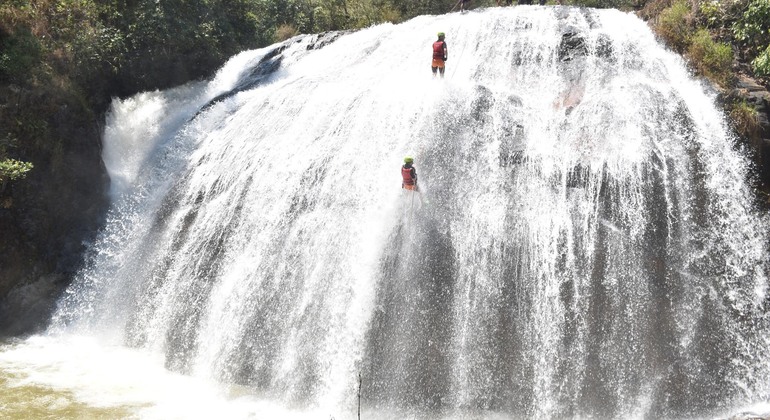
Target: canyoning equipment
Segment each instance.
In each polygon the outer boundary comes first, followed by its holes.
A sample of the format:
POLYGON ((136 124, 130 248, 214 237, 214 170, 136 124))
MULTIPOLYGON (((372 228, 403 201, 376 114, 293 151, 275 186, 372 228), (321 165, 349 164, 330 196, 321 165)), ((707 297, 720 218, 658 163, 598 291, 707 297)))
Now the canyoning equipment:
POLYGON ((450 76, 450 80, 453 79, 455 73, 456 73, 458 65, 460 62, 463 56, 465 50, 466 44, 463 44, 460 54, 455 60, 454 58, 455 65, 453 66, 454 68, 450 76))
POLYGON ((433 59, 444 60, 446 60, 445 49, 446 51, 446 44, 444 41, 440 40, 433 43, 433 59))
POLYGON ((406 156, 404 159, 404 163, 411 163, 415 160, 410 156, 406 156))
POLYGON ((445 37, 445 33, 443 32, 438 32, 437 36, 440 37, 445 37))
MULTIPOLYGON (((401 167, 402 181, 402 185, 405 189, 408 186, 413 186, 416 184, 415 175, 415 169, 410 165, 405 165, 401 167)), ((415 189, 413 188, 407 188, 410 189, 415 189)))

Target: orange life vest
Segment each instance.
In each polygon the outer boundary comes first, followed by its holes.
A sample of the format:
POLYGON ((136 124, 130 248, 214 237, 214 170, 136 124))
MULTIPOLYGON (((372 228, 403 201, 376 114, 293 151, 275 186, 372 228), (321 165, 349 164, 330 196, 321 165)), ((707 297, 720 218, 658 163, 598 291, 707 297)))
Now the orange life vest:
POLYGON ((411 172, 412 168, 407 168, 403 166, 402 165, 401 173, 402 171, 403 184, 406 185, 414 185, 415 183, 413 178, 412 177, 411 172))
POLYGON ((443 60, 444 58, 444 41, 437 41, 433 43, 433 58, 435 59, 439 59, 443 60))

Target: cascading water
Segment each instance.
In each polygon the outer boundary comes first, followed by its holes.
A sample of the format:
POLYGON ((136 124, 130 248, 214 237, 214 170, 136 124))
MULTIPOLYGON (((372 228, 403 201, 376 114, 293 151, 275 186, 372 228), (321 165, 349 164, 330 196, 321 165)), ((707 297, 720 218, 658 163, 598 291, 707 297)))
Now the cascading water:
MULTIPOLYGON (((669 418, 713 416, 770 399, 768 304, 768 220, 754 208, 748 181, 749 163, 732 139, 710 93, 689 76, 681 59, 659 46, 644 21, 617 11, 564 8, 519 7, 417 18, 400 25, 381 25, 354 33, 298 37, 283 44, 237 56, 210 82, 115 102, 107 124, 104 158, 113 181, 113 204, 107 226, 81 273, 63 298, 47 337, 36 337, 0 354, 0 366, 19 366, 23 346, 36 349, 89 336, 113 353, 137 349, 149 359, 116 358, 146 365, 159 355, 165 368, 212 387, 236 386, 238 390, 216 406, 234 410, 245 396, 279 406, 300 417, 321 414, 353 419, 360 387, 364 417, 669 418), (449 50, 445 80, 430 80, 430 46, 438 30, 446 32, 449 50), (402 192, 398 165, 406 153, 415 156, 422 195, 402 192)), ((183 398, 185 406, 208 392, 198 390, 183 398)), ((259 410, 243 409, 231 416, 259 416, 259 410)), ((144 406, 138 415, 152 418, 154 412, 144 406)), ((190 418, 205 412, 174 412, 190 418)), ((155 386, 138 378, 135 387, 155 386)))

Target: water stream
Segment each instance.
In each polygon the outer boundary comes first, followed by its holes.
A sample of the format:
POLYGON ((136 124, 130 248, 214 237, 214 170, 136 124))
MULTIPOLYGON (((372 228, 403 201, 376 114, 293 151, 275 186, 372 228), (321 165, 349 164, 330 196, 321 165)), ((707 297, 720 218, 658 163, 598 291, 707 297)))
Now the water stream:
POLYGON ((359 398, 365 418, 699 418, 720 416, 770 401, 768 262, 768 218, 753 206, 748 158, 733 138, 710 90, 689 74, 683 61, 658 43, 644 21, 620 11, 531 6, 419 17, 399 25, 384 24, 353 33, 306 36, 232 58, 211 81, 114 101, 104 136, 104 159, 112 180, 112 205, 106 227, 59 306, 48 333, 0 349, 0 371, 11 377, 2 387, 33 384, 64 392, 85 405, 122 410, 140 418, 284 418, 356 418, 359 398), (449 54, 445 79, 433 79, 429 70, 430 48, 437 31, 446 31, 449 54), (401 190, 399 165, 406 154, 414 155, 422 194, 401 190))

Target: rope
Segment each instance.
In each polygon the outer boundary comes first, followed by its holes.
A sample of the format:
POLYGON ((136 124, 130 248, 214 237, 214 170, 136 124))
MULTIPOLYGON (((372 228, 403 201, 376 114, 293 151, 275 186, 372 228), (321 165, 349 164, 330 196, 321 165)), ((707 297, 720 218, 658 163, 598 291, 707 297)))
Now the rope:
MULTIPOLYGON (((414 198, 415 190, 410 190, 411 192, 411 198, 410 211, 409 224, 411 228, 413 218, 413 214, 414 198)), ((416 183, 415 186, 416 188, 416 183)))
MULTIPOLYGON (((458 65, 461 60, 465 50, 466 44, 464 44, 459 57, 457 61, 458 65)), ((451 77, 450 75, 450 80, 453 80, 454 74, 455 74, 457 70, 457 66, 456 66, 453 71, 451 77)))

